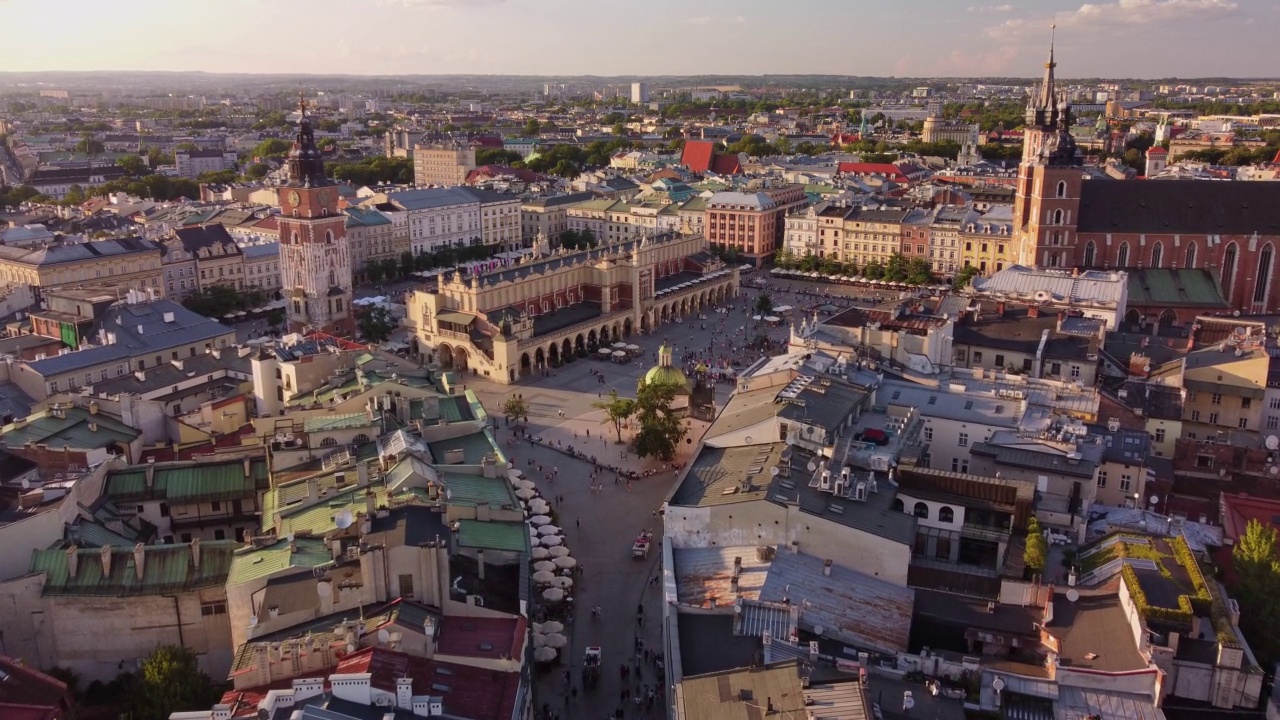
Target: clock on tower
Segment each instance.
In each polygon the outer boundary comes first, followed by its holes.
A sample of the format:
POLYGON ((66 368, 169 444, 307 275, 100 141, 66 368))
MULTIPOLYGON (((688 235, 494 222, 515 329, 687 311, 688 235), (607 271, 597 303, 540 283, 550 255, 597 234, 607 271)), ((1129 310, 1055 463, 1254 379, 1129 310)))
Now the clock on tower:
POLYGON ((353 336, 356 329, 351 305, 352 278, 349 246, 345 231, 345 216, 338 208, 339 196, 334 182, 325 176, 322 153, 316 145, 305 101, 300 98, 298 130, 287 160, 289 179, 278 191, 282 284, 290 332, 320 332, 341 336, 353 336))

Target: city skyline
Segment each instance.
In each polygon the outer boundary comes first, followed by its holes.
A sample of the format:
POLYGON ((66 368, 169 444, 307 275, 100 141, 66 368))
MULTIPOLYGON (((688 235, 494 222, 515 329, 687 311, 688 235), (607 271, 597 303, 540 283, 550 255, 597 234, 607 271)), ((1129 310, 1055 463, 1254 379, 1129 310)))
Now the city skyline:
POLYGON ((0 0, 13 33, 4 69, 12 71, 196 71, 233 73, 386 75, 483 74, 545 76, 590 74, 601 76, 812 74, 909 77, 1038 76, 1053 23, 1057 25, 1061 77, 1274 77, 1280 75, 1280 63, 1259 64, 1247 48, 1265 45, 1280 27, 1280 3, 1263 0, 1119 0, 1089 3, 1072 0, 1034 0, 1018 3, 915 0, 890 7, 860 1, 798 0, 784 5, 756 0, 709 0, 695 4, 655 0, 639 15, 611 0, 383 0, 367 5, 349 0, 224 0, 213 13, 207 5, 177 6, 150 0, 124 0, 105 6, 83 6, 50 27, 47 6, 33 0, 0 0), (283 36, 261 38, 262 29, 290 26, 319 37, 319 43, 283 36), (51 40, 59 52, 48 53, 51 40))

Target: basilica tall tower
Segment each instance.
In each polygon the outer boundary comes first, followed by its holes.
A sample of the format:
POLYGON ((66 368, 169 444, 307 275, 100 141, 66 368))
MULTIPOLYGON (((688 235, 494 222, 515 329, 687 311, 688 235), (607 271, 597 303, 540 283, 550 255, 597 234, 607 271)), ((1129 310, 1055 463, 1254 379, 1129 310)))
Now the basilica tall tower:
POLYGON ((339 336, 354 335, 354 319, 352 307, 352 277, 350 251, 345 231, 345 216, 338 210, 338 195, 335 183, 326 177, 321 153, 316 145, 305 101, 300 99, 299 107, 301 115, 295 140, 287 159, 288 181, 278 190, 281 275, 289 332, 322 332, 339 336))

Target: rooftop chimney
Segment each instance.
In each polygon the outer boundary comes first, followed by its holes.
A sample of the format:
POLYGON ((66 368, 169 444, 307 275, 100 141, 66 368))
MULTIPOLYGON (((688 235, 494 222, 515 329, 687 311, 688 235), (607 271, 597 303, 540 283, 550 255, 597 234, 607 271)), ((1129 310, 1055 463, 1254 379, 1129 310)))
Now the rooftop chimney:
POLYGON ((66 550, 67 556, 67 560, 68 574, 71 579, 75 579, 78 568, 78 547, 73 545, 66 550))
POLYGON ((145 545, 140 542, 135 545, 133 553, 135 564, 135 570, 136 578, 140 581, 143 579, 145 566, 145 545))
POLYGON ((110 576, 112 561, 112 547, 109 545, 101 547, 100 554, 104 577, 110 576))
POLYGON ((1027 318, 1038 318, 1040 314, 1040 310, 1039 306, 1034 304, 1028 306, 1027 313, 1027 318))
POLYGON ((154 479, 155 469, 153 463, 148 463, 145 468, 145 483, 147 488, 152 488, 154 485, 154 479))
POLYGON ((190 544, 190 548, 192 563, 193 567, 197 569, 200 567, 200 562, 201 558, 200 553, 200 542, 199 538, 193 538, 190 544))
POLYGON ((1147 378, 1150 371, 1150 358, 1140 353, 1132 353, 1129 362, 1129 376, 1147 378))
POLYGON ((252 458, 247 456, 243 458, 243 471, 244 477, 248 478, 252 476, 252 458))

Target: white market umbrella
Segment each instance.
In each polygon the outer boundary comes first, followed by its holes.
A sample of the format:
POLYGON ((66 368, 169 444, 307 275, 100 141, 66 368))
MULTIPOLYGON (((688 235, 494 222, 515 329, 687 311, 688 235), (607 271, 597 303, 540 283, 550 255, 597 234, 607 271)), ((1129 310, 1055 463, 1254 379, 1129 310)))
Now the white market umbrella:
POLYGON ((518 469, 513 468, 508 470, 508 478, 512 480, 517 480, 523 477, 523 472, 518 469))
POLYGON ((553 620, 541 624, 541 632, 546 634, 563 633, 565 627, 563 623, 553 620))
POLYGON ((640 350, 639 346, 634 344, 630 344, 626 346, 626 349, 630 351, 635 351, 640 350))
POLYGON ((535 647, 545 647, 545 633, 539 632, 535 632, 532 637, 532 642, 535 647))
POLYGON ((561 602, 565 597, 565 592, 561 589, 552 587, 554 588, 549 588, 543 591, 542 596, 544 599, 550 602, 561 602))
POLYGON ((549 504, 544 499, 536 498, 528 501, 528 508, 536 514, 545 514, 550 511, 549 504))
POLYGON ((539 571, 532 574, 531 579, 537 583, 547 584, 554 580, 556 576, 551 571, 539 571))
POLYGON ((536 529, 539 535, 546 536, 559 535, 562 529, 553 525, 544 525, 536 529))
POLYGON ((764 320, 767 322, 775 323, 780 321, 780 317, 770 315, 765 317, 764 320))
POLYGON ((533 563, 533 569, 537 572, 554 572, 557 567, 553 561, 549 560, 541 560, 533 563))
POLYGON ((556 577, 549 583, 554 587, 558 587, 564 589, 572 588, 573 582, 569 577, 556 577))
POLYGON ((613 349, 623 349, 627 347, 627 343, 619 341, 612 344, 613 349))
POLYGON ((535 515, 527 521, 530 525, 539 526, 548 524, 551 522, 551 518, 546 515, 535 515))
MULTIPOLYGON (((577 561, 569 556, 565 555, 563 556, 554 557, 552 561, 555 567, 565 569, 572 568, 577 565, 577 561)), ((564 546, 561 546, 554 549, 560 549, 564 546)), ((538 548, 544 550, 544 548, 538 548)))
POLYGON ((536 560, 544 559, 550 557, 549 549, 541 547, 533 547, 531 550, 531 557, 536 560))
POLYGON ((613 357, 625 357, 626 355, 625 351, 619 350, 617 351, 613 351, 612 354, 613 357))
POLYGON ((603 355, 601 356, 607 355, 611 354, 610 348, 603 347, 598 350, 598 354, 603 355))
POLYGON ((530 527, 529 532, 531 539, 536 542, 539 536, 537 532, 536 528, 530 527))
POLYGON ((536 484, 534 481, 522 479, 523 480, 517 480, 512 483, 513 487, 519 490, 536 490, 536 484))
POLYGON ((540 544, 549 548, 552 547, 561 545, 564 541, 561 537, 554 535, 546 535, 539 539, 540 544))
POLYGON ((567 547, 560 545, 561 546, 551 547, 548 550, 549 554, 554 558, 566 557, 570 555, 570 551, 567 547))
POLYGON ((561 648, 568 644, 567 637, 562 634, 556 633, 549 634, 544 638, 543 645, 544 647, 555 648, 561 648))
POLYGON ((752 320, 756 321, 760 321, 763 317, 760 315, 753 315, 752 320))
POLYGON ((552 661, 557 657, 558 653, 556 649, 548 647, 538 647, 533 652, 533 657, 535 661, 544 663, 552 661))
POLYGON ((531 499, 537 496, 537 494, 535 490, 531 488, 520 488, 515 491, 516 496, 522 499, 531 499))

